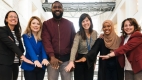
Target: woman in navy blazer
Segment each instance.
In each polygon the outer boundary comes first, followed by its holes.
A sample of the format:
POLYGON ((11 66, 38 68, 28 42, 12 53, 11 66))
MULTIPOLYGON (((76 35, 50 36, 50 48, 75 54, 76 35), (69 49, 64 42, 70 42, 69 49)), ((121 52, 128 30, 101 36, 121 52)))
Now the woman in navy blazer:
POLYGON ((47 56, 42 43, 41 38, 42 23, 40 19, 38 17, 34 16, 29 20, 29 22, 24 34, 23 35, 23 39, 26 50, 26 55, 25 53, 26 58, 27 58, 34 62, 35 65, 33 65, 23 62, 21 68, 24 69, 24 74, 25 80, 42 80, 44 79, 45 69, 46 67, 49 63, 47 59, 47 56))
POLYGON ((0 27, 0 80, 17 80, 16 77, 17 79, 18 73, 20 71, 16 70, 17 71, 13 70, 13 68, 17 68, 13 66, 13 64, 15 55, 16 53, 18 57, 29 63, 33 64, 33 62, 29 61, 31 60, 26 59, 24 55, 23 54, 24 51, 23 46, 21 40, 21 28, 18 16, 16 12, 14 11, 10 11, 6 14, 4 22, 6 26, 2 27, 0 27), (17 75, 14 76, 15 72, 17 75), (12 33, 12 32, 15 34, 14 36, 12 33), (13 78, 14 78, 16 79, 12 79, 13 78))

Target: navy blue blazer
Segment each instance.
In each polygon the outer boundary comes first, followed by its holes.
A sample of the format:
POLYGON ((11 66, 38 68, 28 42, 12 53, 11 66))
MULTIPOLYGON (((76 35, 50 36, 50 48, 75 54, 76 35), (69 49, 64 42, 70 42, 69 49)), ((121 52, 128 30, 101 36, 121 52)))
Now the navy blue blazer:
MULTIPOLYGON (((45 50, 43 46, 42 41, 37 41, 37 43, 32 33, 31 36, 30 36, 26 34, 25 34, 21 37, 23 37, 23 39, 26 51, 25 57, 30 60, 34 62, 35 60, 39 60, 37 61, 42 62, 43 59, 47 59, 47 56, 45 50)), ((29 71, 34 69, 35 67, 35 65, 32 65, 25 62, 22 62, 21 68, 25 70, 29 70, 29 71)), ((45 66, 41 67, 44 69, 47 67, 45 66)))

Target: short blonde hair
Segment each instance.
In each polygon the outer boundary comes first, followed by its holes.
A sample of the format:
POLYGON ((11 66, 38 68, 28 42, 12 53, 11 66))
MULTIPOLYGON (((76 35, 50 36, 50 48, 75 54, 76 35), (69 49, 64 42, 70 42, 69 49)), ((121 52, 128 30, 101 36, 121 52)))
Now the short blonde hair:
POLYGON ((32 16, 29 21, 26 29, 24 33, 24 34, 28 34, 30 37, 32 32, 30 26, 31 26, 31 22, 35 19, 39 21, 40 27, 40 29, 37 34, 37 40, 40 41, 41 39, 42 26, 42 23, 39 17, 35 16, 32 16))

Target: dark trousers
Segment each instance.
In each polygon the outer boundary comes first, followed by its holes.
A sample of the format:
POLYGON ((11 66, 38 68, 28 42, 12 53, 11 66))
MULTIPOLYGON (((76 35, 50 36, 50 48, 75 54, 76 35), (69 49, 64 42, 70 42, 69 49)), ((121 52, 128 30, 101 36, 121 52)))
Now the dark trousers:
POLYGON ((132 72, 134 71, 129 70, 125 70, 125 80, 142 80, 142 71, 141 71, 137 73, 132 72))
POLYGON ((115 57, 114 57, 112 58, 111 58, 107 60, 106 61, 105 70, 104 74, 105 72, 106 78, 105 80, 118 80, 118 76, 117 65, 117 61, 115 57))
MULTIPOLYGON (((92 65, 89 69, 86 62, 82 62, 84 63, 81 62, 79 63, 75 63, 74 76, 74 80, 93 80, 94 70, 94 65, 92 65)), ((77 59, 77 60, 81 58, 82 57, 84 56, 82 54, 78 54, 77 59)))
POLYGON ((117 71, 116 67, 112 68, 106 68, 106 80, 118 80, 117 71), (115 69, 114 70, 114 68, 115 68, 115 69))
POLYGON ((37 68, 37 66, 34 70, 30 71, 28 71, 24 70, 24 74, 25 80, 43 80, 44 78, 45 70, 41 68, 37 68))
POLYGON ((19 71, 19 63, 13 63, 12 66, 12 76, 13 80, 17 80, 19 71))
POLYGON ((12 78, 12 67, 11 66, 3 65, 0 64, 0 80, 11 80, 12 78))

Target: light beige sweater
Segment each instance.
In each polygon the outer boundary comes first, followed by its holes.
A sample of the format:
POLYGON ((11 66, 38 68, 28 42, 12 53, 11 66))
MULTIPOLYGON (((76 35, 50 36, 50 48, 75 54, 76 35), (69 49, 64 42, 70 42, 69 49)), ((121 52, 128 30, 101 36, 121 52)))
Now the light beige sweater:
MULTIPOLYGON (((88 52, 87 43, 85 39, 84 41, 81 37, 81 34, 80 36, 78 32, 75 36, 73 44, 71 51, 70 61, 74 61, 75 59, 75 57, 77 53, 82 54, 87 54, 88 52)), ((91 43, 90 42, 90 38, 88 41, 88 44, 89 42, 90 44, 90 48, 92 47, 95 42, 97 38, 97 33, 94 29, 93 32, 91 34, 91 43)))

